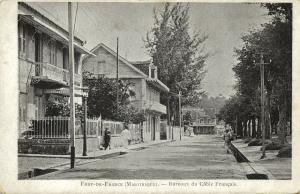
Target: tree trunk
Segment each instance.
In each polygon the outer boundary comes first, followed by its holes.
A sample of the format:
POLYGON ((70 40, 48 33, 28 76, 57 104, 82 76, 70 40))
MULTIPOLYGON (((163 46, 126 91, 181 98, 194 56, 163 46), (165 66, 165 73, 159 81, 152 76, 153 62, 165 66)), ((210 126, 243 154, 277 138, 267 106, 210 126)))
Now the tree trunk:
POLYGON ((265 119, 265 137, 266 139, 270 139, 271 133, 271 127, 270 112, 270 95, 271 94, 267 93, 266 98, 265 119))
POLYGON ((286 95, 287 94, 283 93, 282 100, 280 101, 279 108, 279 136, 280 144, 283 145, 286 143, 286 134, 287 114, 286 116, 287 110, 287 102, 286 95))
POLYGON ((250 118, 247 122, 247 137, 251 137, 251 126, 250 125, 251 121, 250 118))
POLYGON ((252 138, 255 138, 257 134, 256 131, 256 124, 255 117, 252 117, 252 138))
POLYGON ((248 137, 247 132, 247 121, 243 121, 243 125, 244 137, 248 137))
POLYGON ((243 131, 242 126, 242 122, 239 118, 237 121, 237 133, 242 139, 243 137, 243 131))
POLYGON ((261 138, 262 133, 261 128, 261 120, 262 119, 258 118, 257 131, 257 136, 255 137, 260 138, 261 138))

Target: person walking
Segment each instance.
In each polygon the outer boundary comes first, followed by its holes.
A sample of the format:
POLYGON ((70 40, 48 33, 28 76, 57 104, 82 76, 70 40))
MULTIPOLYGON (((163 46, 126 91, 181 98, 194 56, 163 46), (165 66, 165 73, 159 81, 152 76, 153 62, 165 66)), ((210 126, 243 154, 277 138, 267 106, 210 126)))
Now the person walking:
POLYGON ((104 146, 103 144, 105 151, 109 146, 109 150, 111 147, 110 148, 111 133, 108 127, 106 127, 104 133, 104 146))
POLYGON ((125 129, 121 132, 121 136, 123 140, 125 146, 126 148, 129 144, 130 146, 131 140, 131 135, 129 129, 128 131, 128 126, 127 125, 123 128, 125 129))

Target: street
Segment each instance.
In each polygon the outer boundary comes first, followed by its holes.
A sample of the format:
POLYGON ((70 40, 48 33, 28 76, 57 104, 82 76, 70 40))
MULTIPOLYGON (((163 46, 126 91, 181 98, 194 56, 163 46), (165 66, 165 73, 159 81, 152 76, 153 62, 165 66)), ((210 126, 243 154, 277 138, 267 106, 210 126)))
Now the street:
POLYGON ((240 165, 236 161, 232 154, 227 154, 223 146, 223 142, 222 138, 211 135, 199 135, 201 136, 189 137, 183 137, 182 141, 177 140, 177 141, 156 145, 137 151, 131 151, 126 154, 116 157, 103 160, 97 160, 94 162, 75 166, 75 169, 68 169, 41 176, 36 177, 36 179, 245 179, 245 173, 240 165))

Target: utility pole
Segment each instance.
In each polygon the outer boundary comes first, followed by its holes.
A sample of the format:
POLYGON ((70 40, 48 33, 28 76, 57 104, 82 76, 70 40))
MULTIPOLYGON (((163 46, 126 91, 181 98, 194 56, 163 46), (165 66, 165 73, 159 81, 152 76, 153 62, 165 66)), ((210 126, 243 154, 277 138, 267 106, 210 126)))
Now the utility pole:
POLYGON ((181 114, 182 116, 181 111, 181 91, 179 91, 179 96, 178 94, 179 98, 179 119, 180 133, 180 141, 182 137, 181 123, 181 114))
POLYGON ((118 57, 119 59, 118 50, 119 45, 118 36, 117 39, 117 50, 116 65, 116 77, 117 85, 117 89, 116 96, 117 94, 116 99, 116 108, 117 114, 118 116, 119 104, 119 65, 118 60, 119 62, 118 57))
POLYGON ((261 120, 262 138, 262 154, 261 159, 265 157, 265 108, 264 87, 264 62, 263 55, 261 52, 260 57, 260 68, 261 86, 261 120))
POLYGON ((85 93, 84 91, 83 102, 84 111, 83 126, 83 154, 81 155, 86 156, 87 156, 87 95, 86 97, 85 93))
POLYGON ((237 126, 238 118, 236 114, 235 125, 235 133, 237 133, 238 129, 237 131, 237 126))
POLYGON ((70 118, 69 129, 71 141, 70 140, 71 145, 70 166, 71 169, 74 168, 75 160, 75 113, 74 96, 75 98, 74 91, 74 51, 73 38, 74 40, 73 31, 73 20, 72 7, 72 3, 70 2, 68 2, 68 15, 69 35, 69 64, 70 84, 70 118))

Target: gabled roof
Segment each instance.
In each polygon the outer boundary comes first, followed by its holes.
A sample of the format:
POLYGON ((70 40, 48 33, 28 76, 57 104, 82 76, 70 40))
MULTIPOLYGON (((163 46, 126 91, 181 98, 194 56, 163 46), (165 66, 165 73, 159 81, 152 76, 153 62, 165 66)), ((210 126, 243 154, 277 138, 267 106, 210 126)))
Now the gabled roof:
MULTIPOLYGON (((130 68, 142 76, 146 78, 148 77, 147 75, 133 65, 128 61, 122 57, 123 56, 118 55, 119 60, 121 61, 130 68)), ((111 54, 115 57, 117 57, 117 53, 103 43, 100 43, 90 51, 91 53, 95 54, 95 50, 96 51, 100 48, 102 48, 109 52, 111 54)), ((86 59, 92 56, 90 55, 85 55, 83 58, 84 61, 86 59)))

